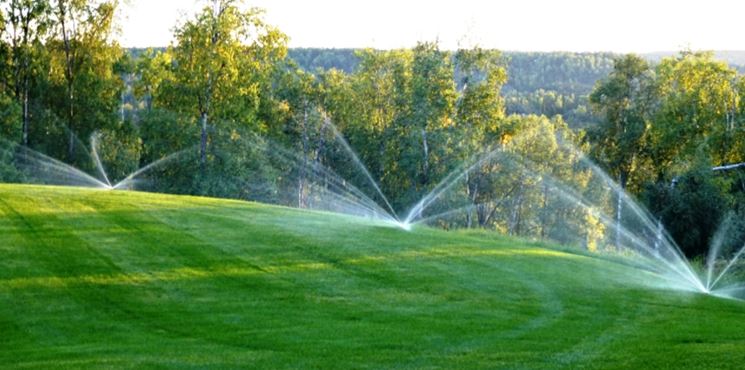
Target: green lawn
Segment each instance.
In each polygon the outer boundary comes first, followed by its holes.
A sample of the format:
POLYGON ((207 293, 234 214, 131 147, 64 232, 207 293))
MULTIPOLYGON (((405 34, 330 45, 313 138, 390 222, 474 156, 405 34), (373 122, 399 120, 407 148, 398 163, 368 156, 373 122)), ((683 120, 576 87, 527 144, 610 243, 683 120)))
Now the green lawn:
POLYGON ((647 368, 735 368, 745 366, 745 303, 689 293, 656 289, 649 285, 659 279, 645 272, 600 258, 561 251, 485 233, 448 232, 420 227, 411 232, 339 216, 233 201, 139 193, 31 186, 0 185, 0 368, 119 368, 168 367, 357 368, 462 368, 487 367, 532 368, 560 367, 647 368))

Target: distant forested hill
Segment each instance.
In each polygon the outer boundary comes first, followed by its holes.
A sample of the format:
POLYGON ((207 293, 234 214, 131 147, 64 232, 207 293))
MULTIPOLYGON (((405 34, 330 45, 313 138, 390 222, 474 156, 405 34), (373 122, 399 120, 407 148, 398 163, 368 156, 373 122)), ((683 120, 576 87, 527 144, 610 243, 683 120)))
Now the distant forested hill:
MULTIPOLYGON (((614 54, 607 53, 527 52, 504 52, 508 73, 508 81, 503 90, 506 101, 507 113, 528 114, 543 114, 549 116, 561 115, 572 127, 584 127, 596 120, 590 111, 587 98, 598 80, 604 78, 612 70, 614 54)), ((325 70, 333 68, 349 72, 355 69, 359 61, 353 49, 303 49, 290 49, 289 56, 296 61, 301 68, 310 71, 321 69, 325 70)))
POLYGON ((290 58, 296 61, 301 68, 307 71, 314 71, 318 69, 328 70, 333 68, 344 71, 348 73, 352 72, 356 67, 359 61, 355 54, 355 49, 332 49, 310 48, 295 48, 289 50, 288 54, 290 58))
POLYGON ((616 54, 606 53, 532 52, 506 52, 505 55, 508 60, 508 71, 509 79, 504 89, 506 93, 515 92, 523 93, 541 90, 555 91, 562 94, 572 94, 585 95, 590 93, 595 85, 596 81, 607 76, 613 68, 613 60, 616 54))
POLYGON ((506 101, 507 113, 528 114, 542 114, 548 116, 561 115, 573 128, 584 128, 599 120, 590 108, 588 97, 598 80, 605 78, 613 68, 613 60, 617 55, 609 53, 532 52, 531 52, 505 52, 508 68, 508 81, 503 90, 506 101))
MULTIPOLYGON (((549 116, 561 115, 573 128, 583 128, 597 122, 598 118, 590 109, 588 98, 597 81, 606 77, 613 68, 613 60, 620 54, 608 53, 536 52, 504 52, 508 75, 508 80, 503 89, 507 113, 526 114, 541 114, 549 116)), ((335 68, 348 73, 354 71, 359 61, 355 53, 355 49, 331 49, 298 48, 289 50, 289 56, 302 68, 308 71, 325 70, 335 68)), ((741 72, 745 72, 745 51, 717 51, 715 57, 726 61, 741 72)), ((676 55, 676 52, 654 52, 640 55, 653 62, 659 62, 662 58, 676 55)))
MULTIPOLYGON (((509 80, 504 88, 506 92, 532 92, 540 89, 557 91, 563 93, 586 94, 590 92, 594 86, 596 81, 606 76, 612 68, 615 54, 607 53, 534 52, 533 52, 504 52, 508 67, 509 80)), ((327 49, 298 48, 289 50, 289 56, 298 63, 300 67, 308 71, 314 71, 320 68, 325 70, 334 68, 347 72, 353 71, 359 62, 354 49, 327 49)))

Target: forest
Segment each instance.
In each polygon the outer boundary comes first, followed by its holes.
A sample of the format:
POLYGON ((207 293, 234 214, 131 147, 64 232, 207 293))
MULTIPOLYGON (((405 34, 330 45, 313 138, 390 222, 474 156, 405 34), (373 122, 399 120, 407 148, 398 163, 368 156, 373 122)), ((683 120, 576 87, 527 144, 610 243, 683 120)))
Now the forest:
MULTIPOLYGON (((701 256, 722 219, 745 220, 745 79, 738 69, 708 52, 686 50, 654 60, 637 55, 550 53, 508 53, 476 47, 459 50, 442 50, 436 42, 422 42, 407 50, 340 50, 288 49, 288 36, 266 22, 261 9, 245 8, 229 0, 218 0, 174 28, 174 42, 164 49, 126 50, 115 41, 117 1, 3 0, 0 11, 0 133, 4 150, 0 152, 0 182, 22 182, 27 175, 7 163, 14 150, 25 147, 91 172, 90 138, 96 138, 102 158, 112 177, 121 177, 153 161, 194 147, 194 155, 155 174, 147 190, 262 201, 271 198, 280 203, 302 207, 311 200, 304 198, 303 173, 292 197, 279 191, 286 173, 305 170, 262 166, 269 143, 292 151, 308 163, 319 163, 352 179, 356 174, 328 140, 338 128, 397 209, 411 203, 430 190, 457 165, 486 150, 500 146, 565 167, 575 166, 577 158, 559 153, 559 142, 570 142, 599 165, 662 222, 687 255, 701 256), (254 182, 258 174, 272 181, 254 182)), ((468 227, 493 229, 512 234, 543 237, 545 226, 532 225, 530 215, 551 213, 544 199, 520 199, 517 216, 492 217, 508 190, 524 179, 495 179, 486 165, 462 187, 463 195, 476 205, 473 216, 457 221, 468 227)))

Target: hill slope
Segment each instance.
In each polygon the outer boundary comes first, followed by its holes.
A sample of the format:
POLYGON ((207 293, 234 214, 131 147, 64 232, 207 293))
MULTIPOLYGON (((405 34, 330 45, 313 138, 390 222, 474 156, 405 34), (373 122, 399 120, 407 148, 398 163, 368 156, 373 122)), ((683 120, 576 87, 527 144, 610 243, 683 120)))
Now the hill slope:
POLYGON ((421 228, 409 232, 337 216, 233 201, 148 194, 0 184, 0 367, 118 367, 300 367, 345 368, 354 367, 455 368, 507 366, 512 367, 736 367, 745 361, 745 304, 696 294, 656 290, 641 285, 642 272, 605 260, 522 243, 488 234, 451 232, 421 228))

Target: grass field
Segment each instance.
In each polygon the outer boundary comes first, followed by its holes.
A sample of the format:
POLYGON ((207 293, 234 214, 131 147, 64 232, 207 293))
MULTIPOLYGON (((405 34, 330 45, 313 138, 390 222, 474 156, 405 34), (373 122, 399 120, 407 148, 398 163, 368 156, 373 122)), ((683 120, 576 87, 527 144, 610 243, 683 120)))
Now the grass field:
POLYGON ((644 283, 656 279, 648 273, 600 258, 567 252, 486 233, 449 232, 419 227, 411 232, 339 216, 233 201, 139 193, 30 186, 0 185, 0 368, 145 368, 149 367, 350 368, 463 368, 486 367, 533 368, 561 367, 644 368, 736 368, 745 366, 745 303, 692 293, 654 289, 644 283))

